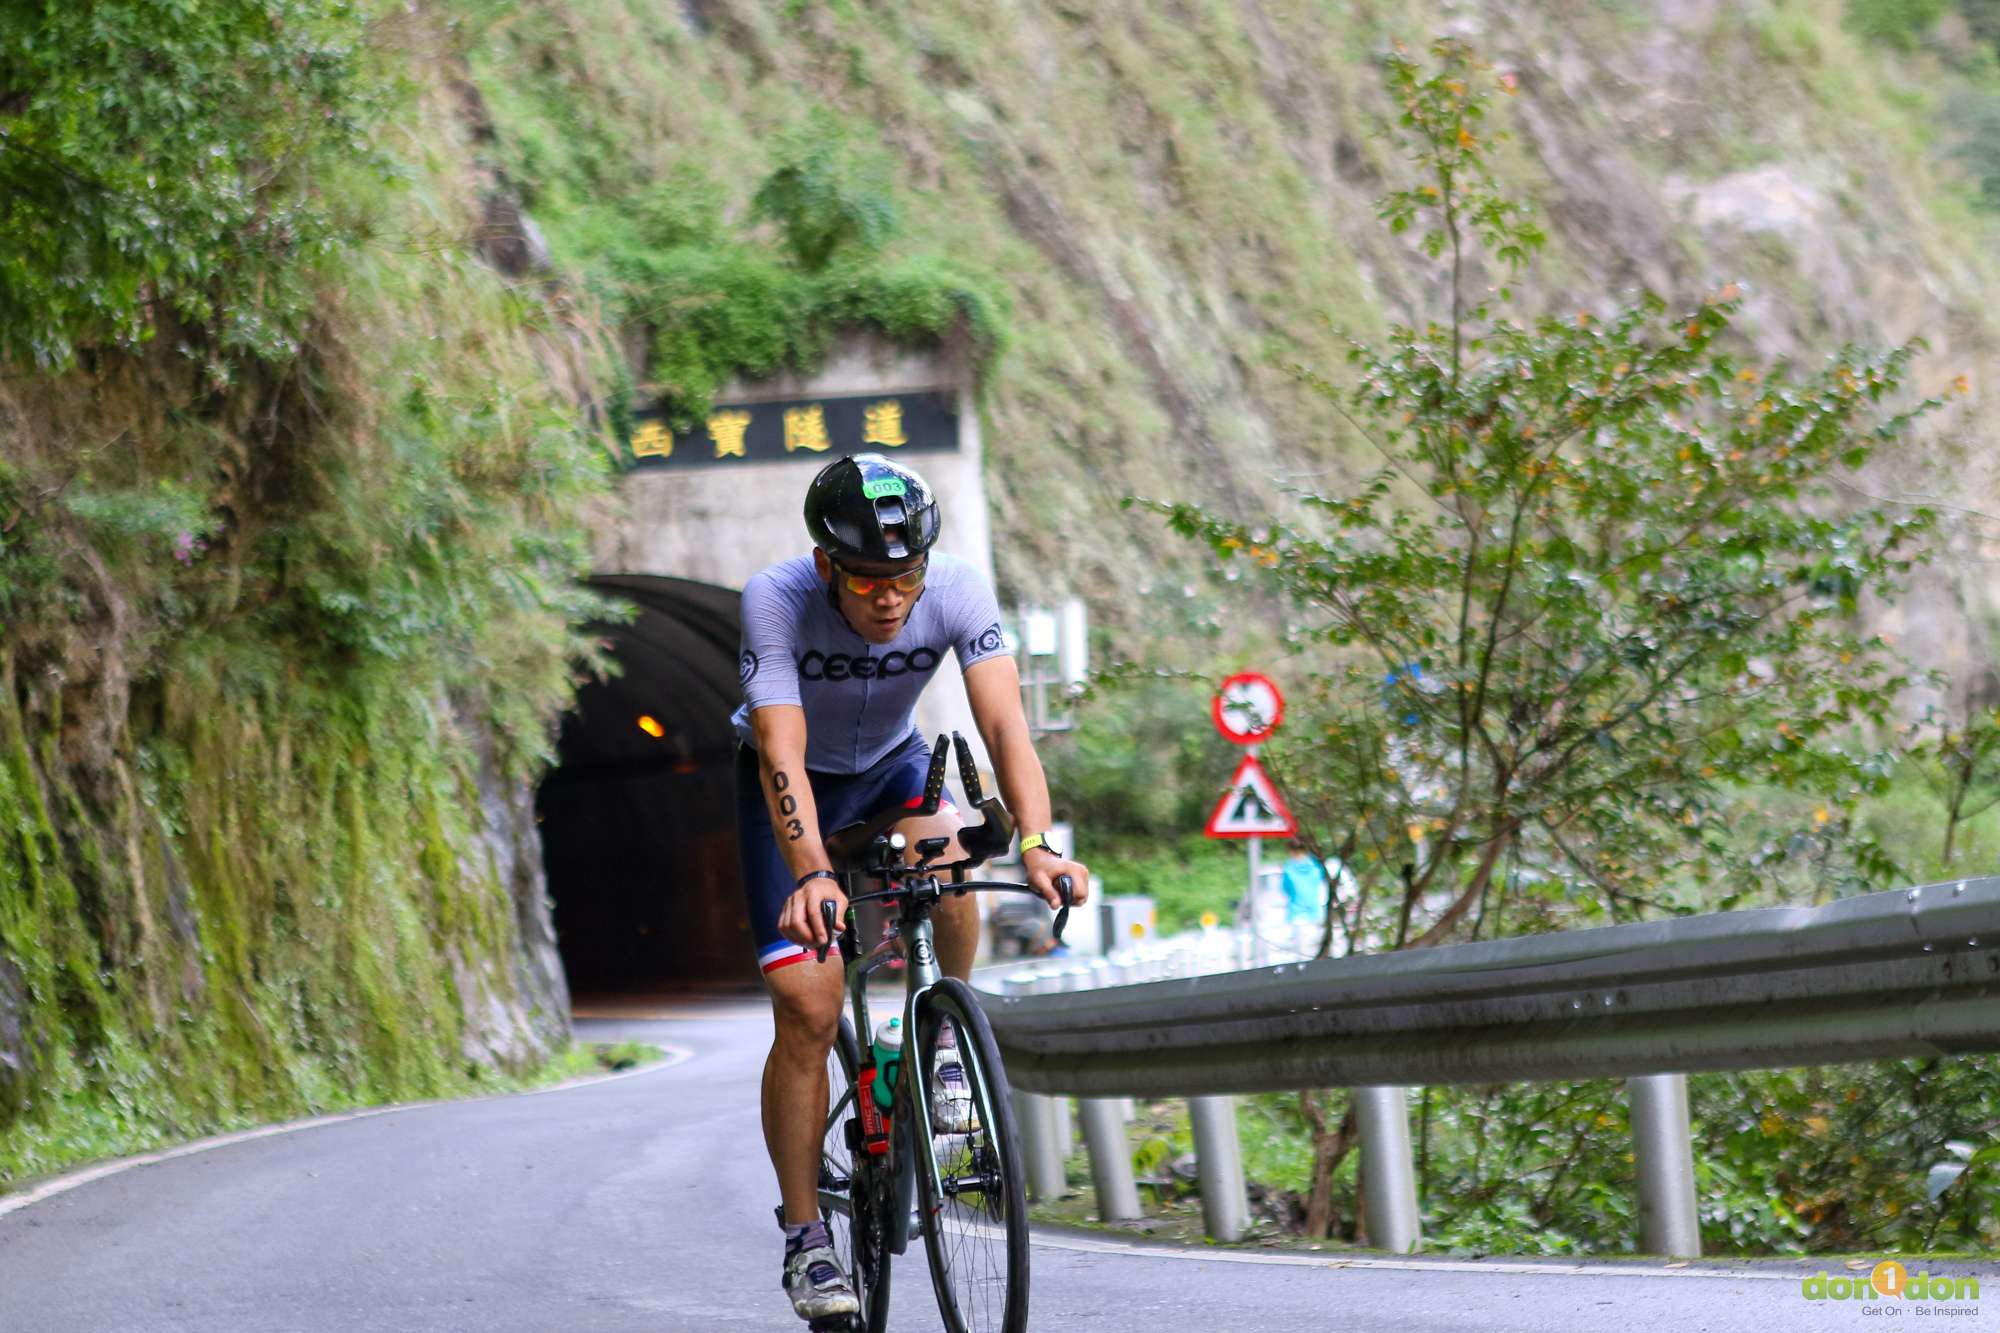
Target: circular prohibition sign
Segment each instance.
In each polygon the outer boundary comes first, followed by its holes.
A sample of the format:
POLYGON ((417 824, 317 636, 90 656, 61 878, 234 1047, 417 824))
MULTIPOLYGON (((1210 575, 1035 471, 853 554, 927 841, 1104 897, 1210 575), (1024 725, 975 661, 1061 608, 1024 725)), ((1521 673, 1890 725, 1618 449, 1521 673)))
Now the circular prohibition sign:
POLYGON ((1282 693, 1270 678, 1255 672, 1240 672, 1222 681, 1212 703, 1212 715, 1216 728, 1225 739, 1240 745, 1260 744, 1274 734, 1284 717, 1284 703, 1282 693))

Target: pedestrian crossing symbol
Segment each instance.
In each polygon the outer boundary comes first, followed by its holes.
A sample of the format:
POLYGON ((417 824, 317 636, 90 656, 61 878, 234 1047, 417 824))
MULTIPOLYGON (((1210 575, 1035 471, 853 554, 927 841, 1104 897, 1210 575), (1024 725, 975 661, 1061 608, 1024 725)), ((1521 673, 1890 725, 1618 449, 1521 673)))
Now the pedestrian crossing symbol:
POLYGON ((1215 838, 1238 838, 1256 836, 1292 836, 1296 831, 1296 822, 1269 776, 1252 755, 1245 755, 1213 811, 1204 830, 1207 836, 1215 838))

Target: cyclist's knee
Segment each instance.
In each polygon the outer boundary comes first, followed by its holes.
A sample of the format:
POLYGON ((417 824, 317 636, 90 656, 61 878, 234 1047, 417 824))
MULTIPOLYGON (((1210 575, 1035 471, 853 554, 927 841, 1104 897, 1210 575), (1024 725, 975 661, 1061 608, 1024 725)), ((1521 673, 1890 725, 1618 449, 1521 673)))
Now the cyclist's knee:
POLYGON ((953 840, 941 859, 956 859, 964 854, 957 841, 957 835, 964 822, 954 811, 941 810, 933 815, 915 817, 901 821, 896 828, 905 838, 909 849, 908 855, 914 861, 916 844, 923 839, 945 835, 953 840))
POLYGON ((977 929, 979 922, 977 906, 971 895, 957 898, 947 897, 938 902, 933 913, 934 923, 949 929, 977 929))
MULTIPOLYGON (((771 987, 774 1009, 774 1020, 780 1041, 807 1044, 823 1050, 831 1046, 837 1032, 843 993, 836 973, 830 985, 818 978, 791 978, 788 984, 773 983, 771 987)), ((803 972, 813 964, 806 964, 792 970, 803 972)))
POLYGON ((823 1051, 831 1047, 837 1033, 839 1011, 837 1006, 827 1010, 780 1007, 777 1025, 780 1039, 808 1046, 823 1051))

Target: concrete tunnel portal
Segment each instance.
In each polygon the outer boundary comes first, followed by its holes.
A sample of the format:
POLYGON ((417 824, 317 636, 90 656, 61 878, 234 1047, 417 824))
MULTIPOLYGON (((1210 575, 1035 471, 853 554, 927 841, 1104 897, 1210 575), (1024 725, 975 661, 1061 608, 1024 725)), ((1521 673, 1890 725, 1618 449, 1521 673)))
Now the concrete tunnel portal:
POLYGON ((636 611, 630 623, 601 626, 620 674, 584 685, 558 736, 558 765, 540 785, 537 810, 558 943, 573 993, 584 995, 642 991, 691 982, 755 981, 757 973, 738 880, 733 791, 735 739, 727 720, 741 698, 737 678, 738 592, 685 578, 616 574, 590 579, 591 588, 630 603, 636 611))

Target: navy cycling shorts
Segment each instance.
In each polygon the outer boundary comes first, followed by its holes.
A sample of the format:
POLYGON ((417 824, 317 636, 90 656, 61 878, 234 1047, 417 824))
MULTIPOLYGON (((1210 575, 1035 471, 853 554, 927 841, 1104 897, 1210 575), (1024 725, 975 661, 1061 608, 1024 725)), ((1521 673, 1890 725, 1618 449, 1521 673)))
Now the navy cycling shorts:
MULTIPOLYGON (((764 973, 811 958, 813 952, 782 937, 777 929, 781 908, 797 887, 776 840, 762 786, 759 758, 748 746, 738 748, 736 768, 739 850, 747 905, 761 969, 764 973)), ((861 774, 835 774, 807 770, 823 837, 891 806, 920 807, 932 751, 920 733, 914 732, 861 774)), ((955 808, 947 789, 944 808, 955 808)))

